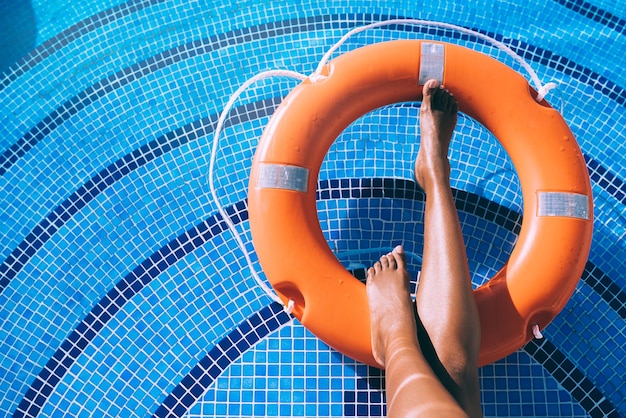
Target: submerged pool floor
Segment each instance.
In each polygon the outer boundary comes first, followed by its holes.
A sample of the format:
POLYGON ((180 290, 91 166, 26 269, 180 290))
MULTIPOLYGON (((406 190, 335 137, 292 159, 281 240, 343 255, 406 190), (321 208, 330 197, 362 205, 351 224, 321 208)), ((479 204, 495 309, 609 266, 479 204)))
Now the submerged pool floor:
MULTIPOLYGON (((272 301, 255 282, 242 250, 218 210, 209 188, 209 162, 214 157, 217 197, 241 236, 255 270, 261 272, 250 236, 247 208, 248 175, 258 140, 275 107, 298 82, 282 77, 255 83, 235 104, 213 157, 212 143, 218 117, 231 94, 246 80, 262 70, 287 69, 310 75, 327 49, 352 27, 397 17, 441 21, 478 31, 508 45, 531 65, 542 81, 559 84, 546 99, 564 115, 583 151, 594 191, 594 234, 590 256, 578 287, 563 311, 544 331, 545 339, 532 341, 517 352, 480 369, 482 405, 486 417, 626 417, 626 135, 626 2, 559 0, 521 2, 452 1, 422 4, 406 1, 167 1, 153 0, 56 2, 0 4, 5 43, 0 48, 0 299, 0 416, 382 416, 385 412, 384 375, 329 348, 272 301)), ((357 276, 397 243, 405 245, 413 278, 421 270, 424 194, 412 180, 412 166, 419 146, 418 103, 402 103, 373 111, 353 123, 330 148, 320 171, 317 206, 321 228, 336 257, 357 276)), ((519 235, 523 202, 514 166, 496 139, 477 122, 461 114, 451 147, 452 185, 466 243, 474 287, 486 282, 507 260, 519 235)), ((441 27, 397 25, 369 30, 350 39, 338 53, 390 39, 432 39, 463 45, 492 56, 528 76, 516 61, 479 38, 441 27)))

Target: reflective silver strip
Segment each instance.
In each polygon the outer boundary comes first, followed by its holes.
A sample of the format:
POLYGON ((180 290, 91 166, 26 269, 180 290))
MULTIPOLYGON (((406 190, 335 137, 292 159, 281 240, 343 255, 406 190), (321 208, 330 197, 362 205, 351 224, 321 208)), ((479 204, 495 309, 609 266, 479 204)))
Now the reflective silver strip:
POLYGON ((587 220, 590 218, 589 199, 587 195, 581 194, 562 192, 538 192, 538 199, 537 216, 548 216, 577 218, 587 220))
POLYGON ((309 169, 302 167, 277 164, 261 163, 259 169, 258 188, 269 188, 291 190, 306 193, 308 184, 309 169))
POLYGON ((444 64, 444 45, 437 43, 422 43, 421 46, 420 67, 418 84, 421 85, 425 84, 428 80, 433 79, 443 82, 444 64))

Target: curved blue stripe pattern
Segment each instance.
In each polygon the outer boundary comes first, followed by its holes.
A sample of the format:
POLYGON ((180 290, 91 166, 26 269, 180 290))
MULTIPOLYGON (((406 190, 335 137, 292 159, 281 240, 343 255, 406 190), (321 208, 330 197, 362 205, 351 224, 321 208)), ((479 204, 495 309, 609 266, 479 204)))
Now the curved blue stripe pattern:
MULTIPOLYGON (((36 416, 56 385, 89 343, 106 324, 125 304, 154 278, 202 245, 229 228, 218 214, 176 238, 143 262, 121 281, 100 301, 62 344, 43 369, 22 400, 14 416, 36 416)), ((169 412, 179 416, 197 400, 224 369, 250 346, 288 321, 288 316, 281 313, 281 307, 272 305, 251 317, 218 343, 189 373, 166 399, 156 412, 155 416, 166 416, 169 412), (264 320, 262 326, 259 318, 264 320)), ((424 194, 413 181, 390 179, 339 179, 319 182, 318 199, 324 200, 346 198, 379 198, 424 200, 424 194)), ((513 211, 475 195, 459 190, 453 190, 458 211, 480 216, 518 235, 522 217, 513 211)), ((578 384, 589 381, 553 344, 545 341, 539 343, 533 342, 525 349, 553 373, 569 377, 575 371, 578 384), (544 354, 547 349, 550 354, 549 358, 544 354)), ((590 384, 585 391, 569 386, 570 380, 563 379, 567 390, 576 390, 573 394, 588 411, 600 410, 604 413, 615 411, 615 407, 603 396, 598 398, 599 390, 590 384), (597 402, 590 403, 590 398, 597 402)), ((235 225, 247 220, 246 201, 225 209, 235 225)), ((590 271, 598 271, 589 263, 582 280, 587 281, 590 271)), ((592 283, 600 285, 599 280, 592 283)))
POLYGON ((155 418, 178 416, 184 416, 192 405, 203 395, 206 390, 227 367, 258 341, 292 319, 284 310, 282 306, 276 303, 272 303, 248 319, 219 343, 187 374, 153 414, 155 418))
MULTIPOLYGON (((228 228, 221 215, 217 214, 176 238, 140 264, 130 273, 115 285, 102 300, 98 302, 92 310, 62 344, 39 374, 20 403, 14 415, 20 417, 37 416, 54 388, 87 346, 106 324, 120 309, 126 303, 153 279, 187 255, 228 228)), ((241 202, 236 205, 225 209, 231 220, 235 225, 247 219, 246 202, 241 202)))
MULTIPOLYGON (((75 214, 84 207, 100 193, 122 177, 176 148, 200 137, 206 136, 213 132, 219 116, 214 114, 173 131, 152 141, 105 168, 77 190, 34 228, 0 266, 0 293, 38 250, 52 236, 75 214)), ((234 108, 230 119, 226 122, 225 127, 247 120, 247 115, 253 114, 258 118, 268 116, 268 111, 276 107, 281 99, 268 99, 234 108)))
MULTIPOLYGON (((7 71, 0 79, 0 91, 9 84, 47 57, 69 43, 74 41, 81 36, 128 14, 137 12, 148 6, 161 2, 163 0, 130 0, 117 6, 100 12, 88 18, 73 25, 52 38, 44 42, 29 54, 14 64, 14 71, 7 71)), ((584 16, 625 35, 626 27, 626 20, 619 17, 588 2, 579 0, 553 0, 556 2, 584 16)))
POLYGON ((63 47, 87 33, 124 16, 137 12, 148 6, 163 1, 161 0, 129 0, 129 1, 109 9, 104 10, 86 19, 75 24, 53 37, 45 41, 30 53, 22 58, 13 65, 13 68, 6 71, 0 75, 0 91, 43 60, 63 47))
POLYGON ((552 374, 563 386, 568 391, 577 399, 586 411, 593 417, 619 417, 619 413, 609 399, 599 390, 595 386, 593 382, 589 379, 570 361, 556 348, 552 342, 547 339, 537 341, 533 340, 523 348, 530 354, 552 374))
MULTIPOLYGON (((185 376, 154 413, 152 417, 183 417, 189 410, 231 363, 236 361, 247 349, 291 319, 280 305, 273 303, 249 318, 219 343, 185 376)), ((546 339, 539 341, 532 341, 524 348, 537 361, 559 377, 559 381, 565 389, 571 392, 592 417, 618 417, 619 414, 609 400, 570 362, 566 359, 553 344, 546 339), (562 363, 555 366, 552 357, 563 358, 562 363)), ((357 399, 354 395, 346 401, 345 416, 357 416, 356 409, 366 411, 358 416, 386 416, 386 408, 376 407, 368 408, 368 403, 357 399), (355 403, 350 409, 350 400, 355 403)), ((372 399, 373 404, 381 401, 380 400, 372 399)))
MULTIPOLYGON (((189 372, 155 412, 154 417, 175 416, 182 416, 204 393, 223 371, 228 358, 229 362, 235 361, 247 348, 259 340, 251 325, 262 323, 258 317, 268 320, 271 316, 268 311, 273 310, 275 318, 260 330, 260 334, 264 336, 289 320, 279 305, 272 308, 268 307, 242 324, 241 329, 235 330, 217 346, 195 367, 189 372)), ((524 349, 549 370, 592 416, 610 417, 618 415, 615 408, 607 398, 547 339, 531 341, 524 349)), ((420 191, 399 182, 396 188, 393 179, 375 179, 371 182, 374 186, 370 190, 357 187, 363 183, 358 179, 345 179, 329 182, 322 182, 320 194, 326 198, 334 197, 364 195, 375 197, 412 198, 424 199, 420 191), (341 182, 344 186, 340 187, 341 182)), ((482 202, 474 210, 493 213, 503 212, 500 216, 509 218, 507 222, 508 226, 517 225, 516 216, 505 208, 495 208, 492 202, 482 202), (503 215, 507 213, 511 216, 503 215)), ((476 196, 466 200, 459 197, 464 194, 455 189, 456 202, 468 210, 476 196), (469 206, 462 202, 470 202, 469 206)), ((363 277, 364 270, 355 274, 363 277)), ((376 416, 384 415, 383 409, 376 416)))
POLYGON ((580 14, 585 17, 597 22, 623 35, 626 35, 626 20, 588 2, 581 0, 553 0, 558 3, 580 14))
MULTIPOLYGON (((547 340, 531 342, 525 349, 592 417, 626 414, 626 389, 621 378, 626 372, 619 359, 625 358, 626 282, 620 272, 625 260, 619 239, 626 196, 620 153, 609 154, 593 136, 605 135, 619 148, 619 133, 626 100, 622 77, 612 77, 599 62, 587 61, 588 54, 541 47, 542 41, 517 33, 518 26, 500 26, 472 19, 462 20, 463 12, 451 3, 422 16, 435 19, 442 16, 502 41, 528 60, 565 80, 567 94, 583 94, 603 101, 597 118, 616 125, 616 129, 595 128, 596 122, 578 108, 572 123, 579 134, 597 199, 595 243, 580 284, 570 304, 547 331, 547 340), (592 312, 594 321, 583 328, 580 318, 592 312)), ((308 46, 311 39, 319 40, 314 55, 347 27, 399 16, 423 17, 412 10, 366 7, 362 14, 340 7, 324 9, 316 5, 309 10, 271 11, 258 16, 250 13, 250 24, 213 27, 173 38, 180 46, 163 48, 125 68, 103 67, 106 77, 71 97, 60 97, 40 122, 34 122, 0 157, 0 177, 20 168, 34 150, 49 141, 62 128, 107 94, 120 91, 132 83, 143 83, 163 68, 211 53, 216 60, 234 51, 251 53, 284 36, 308 46)), ((84 317, 56 342, 45 335, 37 346, 21 345, 5 330, 4 317, 0 322, 0 331, 14 354, 0 366, 0 379, 7 383, 17 376, 10 390, 3 382, 0 393, 31 386, 15 411, 16 416, 33 416, 44 412, 43 406, 65 389, 63 376, 89 353, 90 342, 100 338, 107 323, 117 322, 121 312, 158 274, 185 264, 184 257, 196 248, 217 246, 227 238, 218 214, 196 223, 190 216, 192 227, 129 270, 84 317), (45 349, 47 364, 28 365, 39 376, 31 376, 29 371, 14 372, 20 357, 16 352, 45 349)), ((91 172, 66 196, 60 196, 47 214, 31 217, 34 227, 22 228, 2 251, 9 255, 0 266, 0 308, 18 305, 19 318, 40 318, 30 306, 1 293, 19 274, 27 279, 34 274, 30 264, 61 231, 71 228, 88 205, 103 197, 105 192, 181 146, 211 134, 218 115, 209 111, 205 117, 194 114, 182 119, 176 130, 132 146, 126 155, 91 172)), ((288 321, 288 316, 274 303, 249 316, 234 329, 212 337, 213 348, 197 363, 188 364, 166 397, 158 400, 156 415, 184 416, 228 367, 251 346, 288 321)), ((175 5, 156 0, 132 0, 99 12, 63 31, 36 49, 0 78, 0 93, 22 83, 22 77, 35 68, 39 75, 52 58, 62 57, 64 48, 88 34, 109 31, 118 22, 139 13, 154 17, 175 5)), ((352 178, 341 173, 342 161, 330 162, 328 171, 340 180, 320 180, 320 201, 331 202, 354 198, 373 209, 380 199, 422 200, 421 192, 405 180, 352 178)), ((454 190, 459 210, 486 223, 517 234, 522 219, 516 211, 482 197, 480 189, 454 190)), ((583 0, 556 0, 546 7, 566 20, 572 15, 588 20, 590 33, 603 26, 613 32, 607 39, 624 34, 624 18, 583 0)), ((273 111, 284 91, 274 91, 235 110, 228 126, 245 138, 273 111)), ((468 37, 439 29, 398 26, 389 30, 436 38, 451 38, 463 43, 468 37)), ((245 229, 246 219, 245 201, 235 199, 227 209, 237 225, 245 229)), ((344 398, 346 415, 373 410, 346 391, 344 398)), ((226 3, 209 6, 222 11, 224 21, 240 12, 226 3)), ((338 226, 352 228, 351 223, 337 223, 328 208, 331 231, 338 226)), ((469 179, 460 181, 457 187, 473 187, 471 173, 469 179)), ((226 157, 227 164, 247 164, 242 160, 226 157)), ((10 187, 0 186, 4 197, 11 199, 10 187)), ((240 145, 228 143, 227 151, 235 154, 240 145)), ((221 82, 219 74, 208 70, 206 76, 221 82)), ((487 227, 482 236, 487 243, 493 235, 487 227)), ((294 59, 288 53, 278 54, 283 62, 294 59)), ((241 182, 238 168, 231 181, 241 182)), ((376 135, 374 124, 364 135, 376 135)), ((12 214, 0 215, 0 219, 14 220, 12 214)), ((375 41, 386 37, 377 33, 370 38, 375 41)), ((401 123, 391 118, 384 127, 401 123)), ((231 193, 232 186, 226 184, 224 193, 231 193)), ((536 6, 523 5, 525 13, 536 6)), ((348 151, 342 158, 356 158, 348 151)), ((240 62, 245 72, 249 62, 240 62)), ((328 242, 336 241, 332 231, 328 242)), ((473 148, 461 152, 472 155, 473 148)), ((56 408, 70 407, 65 402, 56 408)))
POLYGON ((622 179, 602 166, 598 161, 586 155, 585 154, 585 159, 589 172, 591 180, 597 183, 600 187, 604 189, 622 204, 626 204, 626 184, 623 179, 622 179))
MULTIPOLYGON (((182 59, 186 59, 198 54, 208 53, 212 50, 259 37, 267 37, 269 33, 281 35, 303 31, 336 28, 340 26, 331 22, 345 18, 352 20, 353 16, 325 16, 309 18, 304 22, 290 20, 224 33, 207 40, 196 41, 168 51, 136 64, 131 68, 124 69, 91 87, 68 101, 51 113, 0 156, 0 177, 4 174, 14 163, 53 130, 70 117, 102 95, 133 81, 137 78, 182 59)), ((565 73, 585 83, 590 83, 593 87, 623 106, 626 102, 626 89, 599 75, 565 58, 543 49, 518 40, 507 39, 499 34, 485 31, 475 28, 470 28, 507 44, 524 58, 544 65, 563 68, 565 73)), ((364 14, 355 16, 357 22, 369 23, 384 20, 402 18, 401 16, 364 14)), ((435 30, 419 27, 408 27, 408 32, 445 34, 443 30, 435 30)), ((625 190, 623 183, 617 186, 623 194, 625 190)), ((453 38, 461 39, 465 35, 457 34, 453 38)))
POLYGON ((306 31, 317 29, 314 25, 315 19, 311 19, 310 23, 295 27, 290 25, 294 22, 280 22, 275 25, 261 25, 250 29, 227 32, 211 38, 191 42, 149 58, 130 67, 121 70, 105 79, 100 81, 69 100, 52 112, 3 153, 0 157, 0 176, 4 175, 8 169, 51 132, 82 109, 88 106, 99 98, 115 89, 121 88, 137 79, 181 60, 188 59, 197 55, 206 54, 214 50, 246 41, 253 37, 265 37, 269 31, 275 31, 280 34, 293 33, 293 29, 306 31))
MULTIPOLYGON (((207 40, 195 41, 162 53, 123 70, 99 82, 68 101, 45 118, 16 143, 11 146, 0 158, 0 176, 4 174, 15 162, 52 131, 73 115, 114 88, 119 88, 166 65, 220 48, 257 37, 264 37, 270 30, 277 35, 281 35, 337 26, 329 23, 321 24, 318 20, 313 18, 298 26, 293 26, 294 20, 280 22, 226 33, 207 40)), ((58 207, 29 234, 0 266, 0 293, 29 258, 66 219, 82 207, 84 201, 82 195, 93 196, 99 192, 120 175, 120 167, 113 169, 113 176, 105 175, 110 166, 84 185, 58 207), (104 175, 104 182, 97 179, 104 175)), ((601 77, 562 57, 555 56, 549 52, 525 43, 505 38, 499 34, 486 32, 486 34, 499 41, 507 43, 515 50, 526 58, 546 65, 563 66, 570 71, 570 75, 582 81, 596 80, 592 85, 622 105, 626 99, 626 90, 620 87, 601 82, 601 77)), ((626 203, 626 184, 617 176, 601 165, 597 160, 585 155, 592 179, 622 203, 626 203)), ((124 157, 133 161, 140 155, 153 155, 150 148, 154 148, 154 142, 124 157)), ((367 22, 391 18, 394 16, 376 16, 364 15, 356 18, 367 22)), ((426 28, 410 27, 405 30, 425 32, 426 28)), ((341 18, 337 16, 323 17, 322 22, 341 18)), ((120 160, 116 164, 128 164, 128 161, 120 160)), ((191 125, 180 129, 196 129, 191 125)), ((441 29, 434 32, 441 34, 441 29)), ((143 157, 138 161, 146 161, 143 157)))

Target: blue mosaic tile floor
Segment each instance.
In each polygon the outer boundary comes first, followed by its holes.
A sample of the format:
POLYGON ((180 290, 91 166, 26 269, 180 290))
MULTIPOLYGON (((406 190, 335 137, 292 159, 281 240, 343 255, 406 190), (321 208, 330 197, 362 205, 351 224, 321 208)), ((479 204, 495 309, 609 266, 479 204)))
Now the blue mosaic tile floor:
MULTIPOLYGON (((626 417, 626 134, 626 2, 551 0, 523 2, 452 1, 422 4, 406 1, 222 1, 106 0, 73 2, 0 2, 0 264, 0 416, 380 416, 385 414, 384 375, 332 350, 284 312, 253 280, 250 267, 209 191, 208 172, 213 135, 220 113, 231 94, 248 78, 266 69, 287 69, 310 74, 326 50, 352 27, 396 17, 442 21, 478 31, 505 43, 531 64, 542 80, 560 85, 547 99, 562 112, 582 148, 592 181, 595 209, 593 246, 582 279, 564 311, 544 330, 545 339, 532 341, 519 351, 480 370, 482 405, 486 417, 626 417)), ((418 103, 405 103, 379 109, 359 119, 338 138, 323 162, 318 188, 318 214, 325 237, 339 260, 359 278, 378 257, 398 242, 405 245, 413 278, 421 270, 423 194, 410 178, 418 146, 418 103)), ((523 203, 514 166, 495 138, 474 120, 461 114, 451 149, 452 186, 466 242, 474 286, 484 283, 506 262, 519 233, 523 203)), ((238 100, 225 126, 215 158, 215 182, 219 201, 243 240, 255 270, 260 271, 249 232, 246 195, 248 174, 258 139, 274 108, 297 82, 278 77, 255 84, 238 100)), ((494 57, 523 73, 518 63, 481 40, 446 29, 421 26, 395 26, 367 31, 352 38, 339 52, 390 39, 434 39, 464 45, 494 57)))

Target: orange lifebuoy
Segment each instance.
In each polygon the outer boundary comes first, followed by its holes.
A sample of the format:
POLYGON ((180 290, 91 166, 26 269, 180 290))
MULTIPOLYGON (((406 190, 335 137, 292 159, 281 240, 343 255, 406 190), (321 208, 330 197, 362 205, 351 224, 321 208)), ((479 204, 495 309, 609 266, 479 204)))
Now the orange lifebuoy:
POLYGON ((562 116, 544 101, 537 103, 535 92, 522 76, 503 64, 483 54, 452 44, 411 40, 386 42, 363 47, 332 60, 325 68, 321 77, 305 80, 288 95, 273 115, 264 132, 254 158, 249 187, 249 218, 253 241, 260 263, 273 287, 286 304, 291 298, 295 303, 293 312, 303 325, 329 345, 355 359, 377 367, 371 353, 369 318, 365 286, 347 272, 332 253, 322 233, 316 211, 316 182, 323 159, 337 136, 352 122, 367 112, 392 103, 421 100, 421 86, 428 78, 438 78, 457 98, 460 110, 484 125, 504 146, 518 172, 524 201, 523 221, 518 241, 506 265, 492 278, 474 292, 481 319, 482 335, 479 364, 484 365, 510 354, 532 338, 531 326, 538 324, 542 329, 560 312, 573 292, 583 270, 589 252, 592 232, 592 202, 590 181, 582 153, 562 116))

